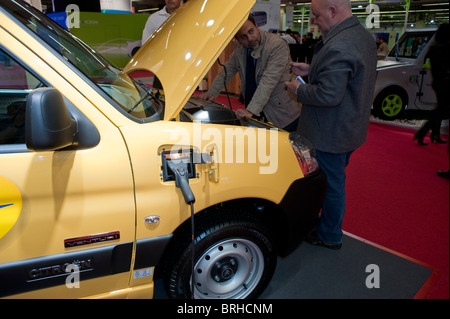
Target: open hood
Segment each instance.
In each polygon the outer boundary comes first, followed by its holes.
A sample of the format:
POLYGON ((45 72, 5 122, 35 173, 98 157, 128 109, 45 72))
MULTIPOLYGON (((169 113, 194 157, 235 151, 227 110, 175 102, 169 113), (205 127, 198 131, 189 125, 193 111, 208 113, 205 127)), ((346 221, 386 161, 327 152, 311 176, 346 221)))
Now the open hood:
POLYGON ((191 96, 205 75, 242 25, 246 20, 255 0, 189 0, 165 21, 165 22, 150 38, 135 55, 123 70, 127 74, 139 70, 146 70, 154 73, 161 83, 164 91, 165 99, 165 111, 164 120, 171 120, 177 115, 191 96))

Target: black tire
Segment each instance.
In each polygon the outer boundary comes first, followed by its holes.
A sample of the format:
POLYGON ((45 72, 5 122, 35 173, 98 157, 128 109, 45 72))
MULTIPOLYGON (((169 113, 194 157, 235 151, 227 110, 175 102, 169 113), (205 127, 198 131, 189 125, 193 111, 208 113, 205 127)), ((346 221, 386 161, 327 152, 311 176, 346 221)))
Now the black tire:
POLYGON ((389 87, 382 90, 377 96, 373 103, 374 109, 374 115, 384 120, 394 120, 402 117, 405 111, 408 102, 408 98, 406 92, 402 89, 398 87, 389 87))
MULTIPOLYGON (((212 219, 196 219, 195 244, 195 262, 194 271, 195 275, 194 294, 194 299, 248 299, 257 298, 264 290, 270 281, 275 270, 277 258, 274 246, 266 229, 258 222, 220 211, 211 214, 212 219)), ((172 261, 166 264, 166 275, 164 279, 169 298, 191 298, 191 267, 192 246, 185 233, 184 240, 177 240, 176 248, 171 251, 172 261)))

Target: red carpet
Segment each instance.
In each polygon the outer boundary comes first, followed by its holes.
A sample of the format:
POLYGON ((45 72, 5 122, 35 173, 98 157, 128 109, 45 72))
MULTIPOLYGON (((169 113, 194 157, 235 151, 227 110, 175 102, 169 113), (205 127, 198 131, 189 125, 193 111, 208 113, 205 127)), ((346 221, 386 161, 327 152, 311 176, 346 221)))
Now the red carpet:
POLYGON ((426 296, 419 297, 449 299, 449 181, 436 175, 436 170, 447 170, 449 165, 448 145, 431 144, 427 146, 420 146, 413 142, 414 131, 410 129, 400 128, 389 125, 370 123, 368 141, 353 154, 347 170, 347 211, 343 226, 344 230, 392 250, 426 263, 440 275, 426 296))
MULTIPOLYGON (((417 298, 442 299, 449 299, 449 181, 436 175, 437 170, 447 170, 449 166, 448 144, 431 144, 422 147, 412 141, 415 130, 383 124, 371 123, 366 143, 352 155, 347 171, 347 210, 344 222, 344 231, 425 264, 435 271, 417 298)), ((244 106, 235 98, 230 99, 234 110, 244 106)), ((228 105, 227 97, 220 95, 216 101, 223 104, 228 105)), ((384 271, 380 269, 381 281, 384 271)))

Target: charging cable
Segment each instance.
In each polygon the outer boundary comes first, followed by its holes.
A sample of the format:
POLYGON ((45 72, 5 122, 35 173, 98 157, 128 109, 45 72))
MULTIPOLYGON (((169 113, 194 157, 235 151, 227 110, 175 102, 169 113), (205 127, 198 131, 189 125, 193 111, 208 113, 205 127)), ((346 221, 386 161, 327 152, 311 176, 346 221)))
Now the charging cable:
POLYGON ((177 161, 171 160, 167 162, 168 168, 172 171, 175 176, 175 183, 176 187, 180 188, 184 197, 186 204, 190 205, 191 209, 191 235, 192 247, 191 270, 191 299, 194 299, 194 270, 195 248, 194 231, 195 227, 194 220, 194 207, 195 197, 189 185, 189 181, 188 164, 183 161, 177 161))

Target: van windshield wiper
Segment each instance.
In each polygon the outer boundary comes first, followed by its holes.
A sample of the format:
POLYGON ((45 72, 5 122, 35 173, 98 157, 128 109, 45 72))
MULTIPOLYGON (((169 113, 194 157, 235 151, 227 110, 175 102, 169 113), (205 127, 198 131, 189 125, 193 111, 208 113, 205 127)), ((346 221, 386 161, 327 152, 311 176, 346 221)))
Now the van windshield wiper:
POLYGON ((134 106, 127 112, 129 113, 133 112, 136 107, 146 99, 150 96, 151 96, 150 102, 153 98, 156 102, 157 101, 157 97, 154 95, 152 90, 144 83, 140 80, 136 80, 130 77, 132 81, 140 86, 146 93, 139 101, 134 104, 134 106))

